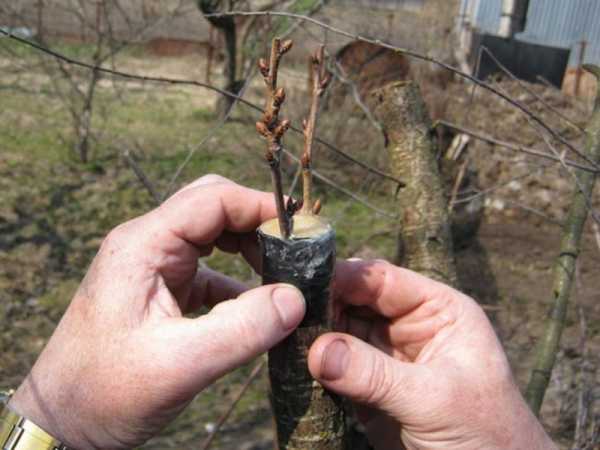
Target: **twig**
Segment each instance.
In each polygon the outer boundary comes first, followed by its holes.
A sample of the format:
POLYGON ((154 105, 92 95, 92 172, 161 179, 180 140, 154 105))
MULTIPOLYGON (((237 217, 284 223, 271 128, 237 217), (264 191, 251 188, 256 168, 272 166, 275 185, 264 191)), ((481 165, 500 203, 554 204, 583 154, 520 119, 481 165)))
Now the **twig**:
MULTIPOLYGON (((320 180, 334 189, 349 197, 353 200, 365 206, 375 212, 391 220, 396 220, 398 216, 390 213, 372 204, 367 200, 363 198, 346 188, 345 188, 319 172, 313 169, 312 172, 313 177, 320 180)), ((300 159, 296 157, 293 153, 283 148, 284 153, 293 160, 300 163, 300 159)))
MULTIPOLYGON (((120 71, 86 63, 69 57, 31 41, 16 36, 0 28, 0 34, 6 35, 10 38, 69 64, 110 75, 130 80, 135 80, 143 82, 163 83, 173 85, 191 86, 200 87, 232 98, 254 110, 264 114, 264 111, 262 108, 236 94, 209 84, 193 80, 178 79, 163 77, 138 75, 120 71)), ((406 185, 402 181, 353 157, 330 143, 316 137, 315 141, 334 153, 369 172, 377 175, 382 178, 392 181, 400 187, 406 185)), ((302 129, 290 125, 290 129, 296 133, 302 134, 302 129)))
POLYGON ((213 126, 207 134, 203 137, 199 143, 189 150, 188 154, 172 176, 168 186, 163 195, 163 200, 167 198, 170 194, 176 181, 195 153, 207 142, 227 123, 240 99, 242 98, 251 82, 253 74, 249 73, 243 86, 239 93, 239 98, 234 98, 227 111, 217 124, 213 126))
POLYGON ((580 133, 584 133, 586 131, 561 112, 551 105, 515 75, 511 73, 509 69, 501 63, 487 47, 481 46, 482 51, 486 53, 499 68, 506 73, 524 90, 536 99, 550 111, 574 128, 580 133))
POLYGON ((256 129, 267 141, 267 149, 265 156, 270 168, 280 230, 282 237, 287 240, 291 233, 291 218, 285 208, 280 166, 282 147, 281 141, 290 124, 289 119, 279 120, 279 111, 285 99, 285 92, 283 88, 277 86, 278 67, 282 56, 292 48, 292 40, 282 41, 278 38, 274 38, 272 42, 270 57, 268 64, 262 57, 258 64, 267 88, 267 101, 262 120, 256 123, 256 129))
POLYGON ((388 227, 374 232, 370 234, 363 239, 357 244, 346 252, 347 257, 353 257, 368 243, 373 239, 380 237, 389 235, 397 231, 396 226, 388 227))
MULTIPOLYGON (((565 170, 573 179, 577 188, 579 189, 581 193, 592 218, 597 222, 600 223, 600 218, 594 210, 590 194, 586 192, 576 173, 571 170, 565 163, 565 151, 559 152, 555 147, 543 130, 538 130, 539 123, 535 122, 529 117, 526 118, 530 125, 541 137, 552 152, 558 159, 565 170)), ((488 52, 489 55, 501 70, 511 77, 511 78, 520 82, 514 74, 507 68, 500 63, 492 54, 488 52)), ((586 161, 591 159, 593 163, 593 158, 588 155, 582 155, 586 161)), ((589 68, 587 69, 594 73, 594 68, 589 68)))
POLYGON ((473 189, 474 193, 466 197, 457 198, 454 205, 471 202, 473 200, 485 195, 499 190, 508 186, 512 183, 532 176, 541 173, 549 167, 547 166, 536 167, 538 169, 513 177, 506 181, 485 189, 479 190, 473 189))
POLYGON ((253 12, 247 11, 231 11, 222 13, 215 13, 214 16, 254 16, 258 15, 269 16, 281 16, 304 20, 326 29, 336 34, 350 38, 359 41, 368 43, 392 50, 399 53, 434 64, 447 70, 491 92, 509 103, 521 111, 543 128, 556 139, 572 151, 594 167, 600 169, 600 166, 589 159, 585 154, 575 147, 547 124, 538 116, 521 103, 490 84, 449 64, 427 55, 390 44, 377 39, 371 39, 334 27, 314 18, 288 12, 274 11, 253 12))
POLYGON ((294 175, 294 177, 288 191, 288 197, 292 197, 293 195, 299 179, 302 172, 302 169, 301 164, 296 171, 294 175))
POLYGON ((449 213, 453 213, 452 212, 456 203, 458 193, 468 166, 469 162, 469 158, 466 156, 465 160, 461 166, 455 180, 453 187, 448 205, 448 209, 449 213))
POLYGON ((157 190, 153 184, 142 169, 131 155, 129 150, 126 150, 123 152, 123 156, 127 163, 133 171, 138 179, 141 183, 146 189, 157 205, 159 205, 162 200, 160 195, 157 190))
POLYGON ((331 75, 326 70, 325 66, 324 45, 321 45, 311 59, 313 84, 312 89, 312 96, 310 110, 308 119, 303 120, 304 144, 304 152, 301 159, 303 187, 303 205, 300 212, 306 214, 317 214, 320 207, 319 199, 314 205, 311 196, 312 179, 311 168, 313 162, 312 153, 312 149, 320 100, 328 85, 331 80, 331 75))
MULTIPOLYGON (((390 213, 374 205, 364 198, 352 191, 340 185, 314 169, 312 171, 313 177, 321 181, 325 184, 356 202, 364 206, 378 214, 390 220, 397 220, 398 215, 390 213)), ((287 149, 283 148, 283 151, 285 155, 296 163, 300 164, 300 159, 287 149)), ((244 145, 244 141, 240 140, 241 145, 244 145)))
POLYGON ((261 357, 261 360, 253 369, 246 379, 240 390, 229 406, 216 423, 214 428, 204 441, 200 449, 203 450, 208 450, 223 424, 225 423, 251 384, 258 376, 265 365, 265 359, 261 357))
POLYGON ((368 106, 365 104, 360 96, 360 93, 355 82, 348 77, 345 73, 340 63, 336 59, 335 66, 336 69, 334 73, 337 79, 339 79, 342 84, 349 86, 352 93, 352 97, 357 105, 365 114, 367 118, 374 128, 380 132, 384 131, 382 125, 376 120, 368 106))
POLYGON ((494 196, 498 199, 510 205, 512 205, 525 211, 535 215, 542 218, 551 223, 557 226, 564 226, 563 222, 560 221, 552 217, 537 209, 514 200, 511 200, 497 196, 494 196))
MULTIPOLYGON (((469 129, 459 125, 443 120, 439 120, 435 122, 434 127, 442 125, 457 131, 468 135, 476 139, 506 148, 511 150, 554 161, 561 163, 561 158, 546 152, 523 146, 496 138, 481 132, 469 129)), ((600 170, 587 166, 565 158, 564 163, 569 166, 589 172, 594 173, 599 173, 600 170)))

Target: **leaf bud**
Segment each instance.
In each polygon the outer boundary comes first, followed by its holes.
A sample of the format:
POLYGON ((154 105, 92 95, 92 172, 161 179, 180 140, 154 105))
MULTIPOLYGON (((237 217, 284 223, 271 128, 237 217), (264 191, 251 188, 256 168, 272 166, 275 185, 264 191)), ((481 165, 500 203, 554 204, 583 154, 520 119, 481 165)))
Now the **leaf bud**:
POLYGON ((320 213, 322 206, 322 204, 321 199, 317 199, 313 206, 312 211, 313 214, 317 215, 320 213))
POLYGON ((293 45, 293 41, 291 40, 285 40, 281 45, 280 50, 280 54, 282 55, 286 53, 291 49, 293 45))
POLYGON ((263 77, 268 77, 269 73, 269 68, 265 59, 264 58, 260 58, 258 62, 259 71, 260 71, 263 77))
POLYGON ((258 121, 260 122, 256 122, 256 128, 257 132, 263 136, 267 137, 269 135, 269 131, 267 127, 264 122, 258 121))
POLYGON ((279 87, 276 91, 274 95, 274 102, 276 106, 279 106, 284 102, 285 98, 285 91, 283 87, 279 87))

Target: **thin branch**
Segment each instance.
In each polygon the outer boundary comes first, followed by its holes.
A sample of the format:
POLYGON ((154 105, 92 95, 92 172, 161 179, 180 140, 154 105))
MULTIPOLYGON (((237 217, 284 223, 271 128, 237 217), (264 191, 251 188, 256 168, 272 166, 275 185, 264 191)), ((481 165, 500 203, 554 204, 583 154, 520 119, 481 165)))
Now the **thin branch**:
POLYGON ((301 159, 303 187, 303 205, 300 212, 307 214, 317 213, 319 208, 317 203, 313 204, 311 196, 312 177, 311 170, 313 162, 312 151, 320 100, 328 85, 331 80, 331 75, 326 71, 325 62, 324 45, 321 45, 314 55, 311 58, 312 80, 313 80, 311 104, 308 119, 303 120, 304 142, 304 152, 301 159))
POLYGON ((542 218, 552 224, 559 226, 564 226, 562 222, 552 217, 537 209, 519 202, 496 196, 497 198, 506 203, 542 218))
POLYGON ((292 40, 282 41, 278 38, 273 38, 269 62, 261 58, 258 63, 259 69, 263 77, 267 90, 267 98, 265 110, 261 121, 256 123, 256 130, 267 140, 267 148, 265 156, 270 168, 281 236, 285 239, 289 238, 292 231, 292 225, 291 218, 284 203, 284 199, 280 167, 281 161, 282 146, 281 141, 285 133, 290 128, 290 121, 286 119, 279 121, 279 115, 280 109, 285 99, 285 92, 283 88, 277 86, 278 69, 282 56, 292 48, 292 40))
MULTIPOLYGON (((313 168, 312 173, 315 178, 321 181, 325 184, 356 202, 364 206, 378 214, 390 220, 397 220, 398 215, 390 213, 378 207, 354 192, 340 185, 321 173, 314 169, 313 168)), ((299 165, 300 159, 294 155, 294 153, 283 147, 283 152, 286 156, 299 165)), ((244 140, 240 138, 239 143, 247 149, 252 151, 249 146, 245 145, 244 140)))
MULTIPOLYGON (((600 224, 600 218, 593 208, 591 197, 591 192, 587 193, 586 189, 583 186, 577 174, 568 167, 565 162, 565 151, 559 152, 555 147, 543 130, 537 129, 540 125, 529 117, 526 118, 530 125, 541 137, 552 152, 558 159, 565 170, 573 179, 577 188, 578 188, 594 221, 600 224)), ((500 63, 492 54, 488 52, 489 55, 499 68, 513 79, 520 82, 514 74, 507 68, 500 63)), ((594 158, 590 158, 590 155, 585 155, 585 160, 594 162, 594 158)), ((589 69, 594 73, 596 73, 594 68, 589 69)))
POLYGON ((448 210, 451 214, 453 210, 456 203, 458 193, 466 172, 466 170, 470 161, 468 157, 466 157, 460 168, 455 180, 451 193, 450 199, 448 203, 448 210))
POLYGON ((161 197, 157 190, 153 184, 139 165, 131 155, 129 150, 125 150, 123 153, 123 157, 138 179, 148 192, 153 199, 158 206, 161 202, 161 197))
POLYGON ((372 39, 337 28, 311 17, 293 13, 277 11, 254 12, 250 11, 231 11, 229 12, 212 14, 215 16, 254 16, 258 15, 269 16, 280 16, 301 19, 328 30, 336 34, 356 40, 389 49, 402 54, 434 64, 447 70, 491 92, 509 103, 521 111, 544 129, 556 139, 595 168, 600 169, 600 166, 589 159, 585 154, 575 147, 547 124, 537 115, 531 111, 519 101, 511 97, 487 82, 481 80, 470 74, 466 73, 451 65, 427 55, 390 44, 378 39, 372 39))
POLYGON ((586 132, 583 128, 574 122, 564 114, 551 105, 525 83, 513 74, 503 65, 487 47, 481 46, 482 51, 486 53, 501 70, 509 74, 512 79, 524 90, 536 99, 550 111, 574 128, 580 133, 586 132))
MULTIPOLYGON (((130 80, 135 80, 143 82, 162 83, 173 85, 179 85, 200 87, 232 98, 258 112, 265 113, 262 108, 236 94, 209 84, 193 80, 178 79, 162 77, 137 75, 83 62, 69 57, 31 41, 22 38, 0 28, 0 33, 10 38, 67 63, 76 66, 104 73, 113 76, 119 77, 130 80)), ((406 185, 402 181, 353 157, 330 143, 315 137, 315 141, 339 156, 369 172, 387 180, 392 181, 400 187, 406 185)), ((302 129, 290 125, 290 129, 296 133, 302 134, 302 129)))
MULTIPOLYGON (((390 213, 374 205, 367 200, 363 198, 346 188, 345 188, 319 172, 313 169, 312 172, 313 177, 320 180, 334 189, 338 191, 375 212, 391 220, 397 220, 398 216, 390 213)), ((284 148, 283 151, 288 157, 299 163, 300 159, 296 157, 293 153, 284 148)))
MULTIPOLYGON (((468 135, 479 140, 515 151, 550 160, 561 163, 561 158, 551 154, 538 150, 495 138, 482 132, 477 131, 443 120, 439 120, 435 122, 434 126, 437 126, 441 125, 468 135)), ((571 160, 565 159, 564 163, 569 166, 589 172, 594 173, 599 173, 600 170, 589 166, 581 164, 571 160)))
MULTIPOLYGON (((163 200, 167 198, 171 193, 176 181, 196 152, 201 148, 226 124, 238 103, 238 99, 236 97, 231 104, 225 114, 210 130, 194 147, 190 149, 185 159, 179 166, 171 178, 168 186, 163 195, 163 200)), ((242 97, 250 84, 252 77, 250 73, 239 93, 240 98, 242 97)))
POLYGON ((261 357, 261 360, 253 369, 246 379, 240 390, 227 409, 218 420, 214 428, 204 441, 200 449, 203 450, 208 450, 216 436, 235 408, 252 383, 260 373, 265 365, 265 359, 261 357))
POLYGON ((471 202, 471 201, 504 188, 508 186, 512 183, 532 176, 541 173, 549 167, 547 166, 542 166, 530 172, 516 176, 504 182, 500 183, 488 188, 481 190, 474 190, 473 194, 466 197, 457 198, 454 203, 454 205, 462 204, 471 202))
POLYGON ((383 128, 381 124, 375 119, 369 107, 365 104, 360 96, 360 94, 355 82, 348 78, 343 69, 340 63, 336 59, 335 64, 336 71, 334 73, 337 79, 339 79, 342 84, 349 86, 352 93, 352 97, 357 105, 365 114, 370 123, 380 132, 382 132, 383 128))
MULTIPOLYGON (((568 215, 564 228, 560 251, 554 266, 554 281, 552 297, 552 309, 547 318, 544 333, 539 342, 536 353, 536 360, 526 392, 526 398, 533 412, 538 415, 540 411, 548 384, 550 380, 565 323, 568 305, 577 259, 580 252, 582 232, 588 215, 588 198, 593 190, 595 182, 595 174, 587 173, 574 174, 577 182, 574 187, 573 199, 570 206, 568 215)), ((593 114, 586 129, 586 145, 589 158, 595 161, 600 161, 600 96, 597 92, 593 114)), ((593 74, 600 81, 600 68, 593 66, 584 67, 593 74)))

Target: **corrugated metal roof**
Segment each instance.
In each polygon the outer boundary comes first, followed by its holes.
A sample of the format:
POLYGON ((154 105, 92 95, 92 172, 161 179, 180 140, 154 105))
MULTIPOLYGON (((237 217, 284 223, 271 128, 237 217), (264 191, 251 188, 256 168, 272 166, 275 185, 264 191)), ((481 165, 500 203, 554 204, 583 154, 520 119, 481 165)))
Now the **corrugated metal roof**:
MULTIPOLYGON (((569 65, 573 66, 578 64, 581 41, 585 40, 587 44, 586 53, 584 62, 600 64, 600 1, 596 0, 530 0, 525 31, 516 35, 517 39, 531 43, 571 49, 571 57, 569 65)), ((468 11, 470 24, 473 28, 485 33, 497 35, 501 13, 502 0, 462 0, 461 11, 468 11)))

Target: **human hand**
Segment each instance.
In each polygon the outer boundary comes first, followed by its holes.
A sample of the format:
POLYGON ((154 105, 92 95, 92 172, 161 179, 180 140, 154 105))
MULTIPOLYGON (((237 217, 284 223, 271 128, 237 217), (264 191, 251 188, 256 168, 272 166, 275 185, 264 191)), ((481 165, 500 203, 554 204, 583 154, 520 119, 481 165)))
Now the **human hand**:
POLYGON ((9 406, 73 448, 82 449, 132 448, 146 441, 177 415, 199 391, 227 372, 247 362, 277 344, 300 323, 306 310, 300 291, 285 285, 264 286, 246 292, 243 285, 215 272, 197 269, 198 258, 210 254, 214 246, 229 252, 241 252, 255 267, 259 258, 253 231, 262 222, 275 216, 273 195, 244 188, 220 177, 207 176, 180 191, 158 208, 115 229, 106 238, 59 325, 30 373, 13 397, 9 406), (208 314, 192 319, 182 315, 205 305, 214 306, 208 314))
POLYGON ((447 286, 410 271, 382 261, 354 261, 340 262, 336 270, 336 300, 342 309, 341 328, 351 334, 329 333, 320 337, 309 350, 309 368, 314 377, 329 389, 356 402, 359 418, 366 428, 369 441, 377 450, 406 448, 411 449, 514 449, 531 450, 556 448, 525 403, 513 379, 506 356, 483 310, 469 297, 447 286))

